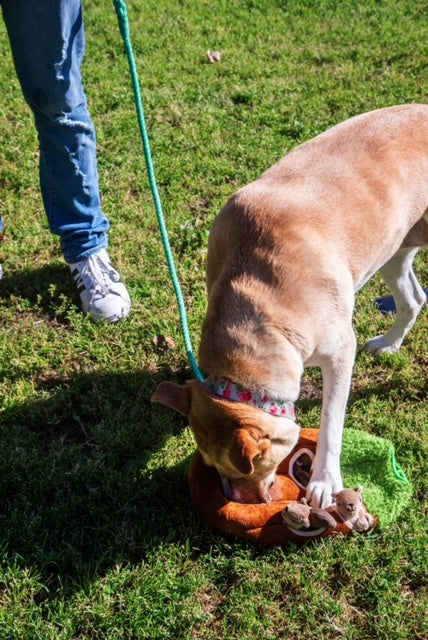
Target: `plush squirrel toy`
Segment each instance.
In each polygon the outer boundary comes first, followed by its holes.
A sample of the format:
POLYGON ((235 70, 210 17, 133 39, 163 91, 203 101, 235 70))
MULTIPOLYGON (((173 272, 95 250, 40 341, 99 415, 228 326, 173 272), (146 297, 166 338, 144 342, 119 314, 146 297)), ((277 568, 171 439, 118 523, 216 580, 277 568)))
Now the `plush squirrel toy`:
POLYGON ((362 497, 363 487, 359 486, 353 490, 349 489, 345 489, 332 495, 335 502, 335 509, 344 521, 351 525, 354 530, 359 531, 366 531, 373 527, 374 522, 373 518, 365 509, 362 502, 362 497))
POLYGON ((337 523, 333 516, 325 510, 310 507, 304 497, 298 502, 293 502, 286 506, 282 512, 283 523, 295 529, 309 529, 332 528, 336 527, 337 523))
MULTIPOLYGON (((332 495, 335 502, 333 506, 335 510, 343 521, 347 523, 353 530, 361 532, 367 531, 373 527, 374 523, 373 517, 365 510, 362 501, 363 486, 352 489, 345 489, 332 495)), ((306 499, 302 498, 299 502, 293 502, 286 506, 282 512, 283 523, 295 529, 318 529, 322 528, 327 529, 336 527, 337 523, 333 516, 328 511, 310 507, 306 499)))

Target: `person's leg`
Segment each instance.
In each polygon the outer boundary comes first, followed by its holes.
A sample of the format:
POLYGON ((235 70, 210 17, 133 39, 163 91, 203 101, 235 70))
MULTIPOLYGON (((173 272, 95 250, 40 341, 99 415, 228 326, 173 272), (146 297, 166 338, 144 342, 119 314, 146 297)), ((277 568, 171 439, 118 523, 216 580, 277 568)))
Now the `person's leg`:
MULTIPOLYGON (((39 0, 32 2, 25 0, 1 0, 3 15, 8 32, 16 69, 25 98, 33 111, 40 142, 40 180, 45 209, 52 232, 60 236, 64 256, 74 272, 78 268, 77 278, 84 262, 107 247, 109 222, 101 210, 97 168, 95 132, 88 109, 81 77, 81 68, 85 47, 85 40, 81 0, 39 0)), ((127 314, 130 307, 129 296, 117 275, 115 286, 124 298, 119 317, 127 314)), ((92 309, 90 291, 86 291, 85 297, 81 293, 83 309, 96 317, 98 313, 92 309)), ((113 273, 109 263, 103 270, 108 273, 113 273)), ((107 282, 106 296, 110 289, 107 282)), ((105 317, 104 310, 98 317, 105 317)))
POLYGON ((2 6, 17 72, 25 98, 33 110, 40 141, 40 169, 42 194, 47 215, 52 232, 60 236, 65 259, 73 263, 85 258, 107 246, 108 221, 100 209, 94 128, 87 107, 80 71, 85 45, 83 23, 80 0, 39 0, 32 2, 25 0, 2 0, 2 6))

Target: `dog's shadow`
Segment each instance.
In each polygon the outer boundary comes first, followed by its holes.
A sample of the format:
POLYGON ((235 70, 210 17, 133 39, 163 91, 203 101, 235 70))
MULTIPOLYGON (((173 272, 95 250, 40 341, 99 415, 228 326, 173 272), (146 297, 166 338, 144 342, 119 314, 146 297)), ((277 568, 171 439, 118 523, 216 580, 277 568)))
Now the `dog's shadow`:
POLYGON ((187 470, 194 443, 178 463, 167 463, 178 456, 170 451, 169 441, 182 437, 186 422, 174 413, 150 402, 150 397, 159 381, 171 377, 180 381, 172 371, 164 371, 155 376, 145 372, 111 375, 77 373, 72 379, 43 382, 38 392, 48 398, 14 404, 0 414, 0 538, 10 560, 36 569, 51 587, 78 584, 82 576, 96 576, 118 563, 140 563, 158 545, 166 542, 191 540, 200 549, 210 544, 204 525, 192 508, 187 483, 187 470))

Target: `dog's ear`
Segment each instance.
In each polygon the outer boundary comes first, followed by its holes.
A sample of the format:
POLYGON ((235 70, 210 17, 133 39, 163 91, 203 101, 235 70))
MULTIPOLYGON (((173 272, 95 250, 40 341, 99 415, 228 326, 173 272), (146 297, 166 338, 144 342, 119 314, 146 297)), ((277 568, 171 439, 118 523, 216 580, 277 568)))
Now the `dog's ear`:
POLYGON ((187 387, 178 385, 172 382, 164 381, 159 384, 154 394, 152 395, 151 400, 165 405, 170 408, 184 415, 188 415, 191 403, 190 393, 187 387))
POLYGON ((251 475, 254 471, 254 466, 253 461, 255 457, 265 455, 269 447, 268 441, 264 440, 257 442, 246 429, 236 429, 233 435, 232 444, 229 455, 230 461, 236 469, 245 475, 251 475))

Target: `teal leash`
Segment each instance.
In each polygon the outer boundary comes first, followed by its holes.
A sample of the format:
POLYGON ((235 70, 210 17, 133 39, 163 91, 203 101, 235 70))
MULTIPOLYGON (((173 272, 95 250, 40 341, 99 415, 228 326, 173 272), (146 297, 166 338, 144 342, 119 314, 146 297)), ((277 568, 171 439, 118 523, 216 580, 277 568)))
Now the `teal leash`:
POLYGON ((185 305, 173 258, 160 197, 156 181, 144 113, 142 98, 133 48, 131 39, 128 15, 125 0, 113 0, 119 24, 119 28, 124 42, 131 74, 140 133, 142 139, 147 170, 159 226, 170 274, 178 304, 181 326, 188 358, 194 374, 200 381, 204 381, 205 377, 201 371, 194 353, 189 330, 185 305))

